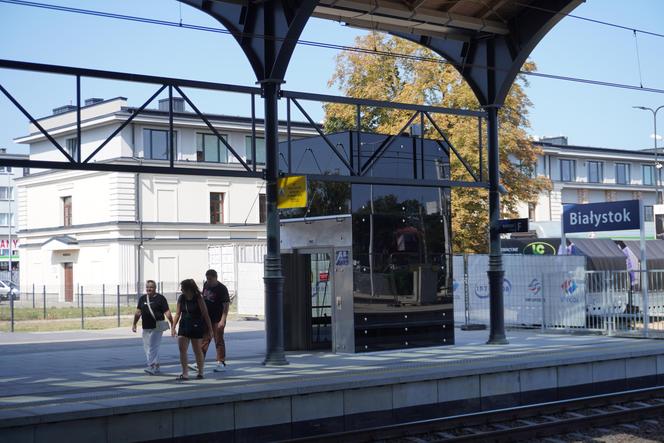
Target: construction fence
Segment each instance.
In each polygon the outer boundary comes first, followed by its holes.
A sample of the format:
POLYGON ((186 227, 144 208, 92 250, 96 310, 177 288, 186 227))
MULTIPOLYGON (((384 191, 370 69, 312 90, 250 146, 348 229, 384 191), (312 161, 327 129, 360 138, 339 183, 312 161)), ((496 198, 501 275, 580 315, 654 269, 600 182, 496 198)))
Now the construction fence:
MULTIPOLYGON (((586 270, 586 257, 573 256, 504 255, 503 260, 505 274, 503 282, 505 325, 511 327, 594 332, 610 335, 653 337, 664 336, 664 270, 633 271, 621 270, 586 270)), ((487 255, 454 256, 454 304, 455 320, 456 324, 489 325, 489 290, 487 273, 489 260, 487 255)))

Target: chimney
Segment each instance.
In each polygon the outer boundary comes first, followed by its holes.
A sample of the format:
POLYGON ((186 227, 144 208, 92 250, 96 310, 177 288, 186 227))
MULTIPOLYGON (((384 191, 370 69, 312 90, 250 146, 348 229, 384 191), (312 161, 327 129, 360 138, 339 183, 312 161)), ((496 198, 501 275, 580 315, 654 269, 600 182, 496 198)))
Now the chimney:
POLYGON ((104 101, 104 99, 102 98, 89 98, 85 100, 85 106, 90 106, 104 101))
POLYGON ((568 145, 568 138, 565 136, 560 135, 562 136, 550 137, 541 137, 539 141, 544 143, 548 143, 553 145, 566 146, 568 145))
POLYGON ((0 148, 0 154, 5 154, 7 152, 6 148, 0 148))
POLYGON ((53 115, 56 115, 74 111, 78 108, 77 107, 73 105, 66 105, 53 109, 53 115))
MULTIPOLYGON (((173 112, 185 112, 185 102, 183 98, 179 97, 173 97, 173 112)), ((169 112, 169 99, 161 99, 158 103, 158 109, 161 111, 169 112)))

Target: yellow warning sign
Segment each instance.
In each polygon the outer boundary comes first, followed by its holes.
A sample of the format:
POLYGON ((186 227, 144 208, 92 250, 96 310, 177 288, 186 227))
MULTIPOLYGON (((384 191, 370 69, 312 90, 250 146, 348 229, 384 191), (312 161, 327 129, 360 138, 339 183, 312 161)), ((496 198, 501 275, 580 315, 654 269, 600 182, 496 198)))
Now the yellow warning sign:
POLYGON ((278 178, 278 184, 277 207, 279 209, 296 208, 307 207, 307 187, 306 176, 287 176, 289 177, 278 178))

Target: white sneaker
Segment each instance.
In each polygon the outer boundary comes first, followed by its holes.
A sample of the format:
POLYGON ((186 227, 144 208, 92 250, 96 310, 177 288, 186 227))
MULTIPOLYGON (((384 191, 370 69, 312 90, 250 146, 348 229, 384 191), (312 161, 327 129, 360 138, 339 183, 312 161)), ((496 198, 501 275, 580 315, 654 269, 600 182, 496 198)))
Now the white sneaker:
POLYGON ((198 368, 197 364, 188 364, 188 366, 190 370, 198 372, 198 368))
POLYGON ((150 375, 155 375, 155 371, 152 367, 148 367, 144 369, 144 372, 150 375))
POLYGON ((216 372, 224 372, 226 369, 226 364, 223 362, 218 362, 213 371, 216 372))

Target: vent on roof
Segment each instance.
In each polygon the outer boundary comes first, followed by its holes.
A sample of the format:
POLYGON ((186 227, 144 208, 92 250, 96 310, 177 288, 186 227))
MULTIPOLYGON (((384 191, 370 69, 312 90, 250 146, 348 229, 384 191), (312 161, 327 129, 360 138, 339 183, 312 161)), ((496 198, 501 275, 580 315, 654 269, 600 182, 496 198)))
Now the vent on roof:
POLYGON ((565 136, 558 136, 554 137, 543 137, 538 141, 545 143, 549 143, 555 145, 567 146, 568 144, 568 138, 565 136))
MULTIPOLYGON (((185 112, 185 102, 183 98, 179 97, 173 97, 173 112, 185 112)), ((169 112, 169 99, 160 99, 159 102, 159 110, 169 112)))
POLYGON ((102 98, 89 98, 85 100, 85 106, 88 106, 96 104, 101 102, 105 100, 102 98))
POLYGON ((55 115, 62 114, 67 112, 74 111, 78 108, 77 107, 73 105, 67 105, 56 108, 53 109, 53 115, 55 115))

